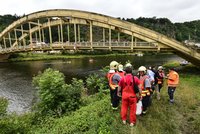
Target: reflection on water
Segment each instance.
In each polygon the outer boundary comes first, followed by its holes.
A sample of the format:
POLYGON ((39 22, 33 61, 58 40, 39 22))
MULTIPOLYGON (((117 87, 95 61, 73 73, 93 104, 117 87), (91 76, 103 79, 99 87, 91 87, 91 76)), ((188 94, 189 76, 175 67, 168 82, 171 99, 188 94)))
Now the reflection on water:
POLYGON ((128 60, 132 62, 135 68, 137 68, 142 65, 159 65, 164 63, 168 61, 177 60, 181 61, 182 59, 174 55, 154 55, 146 56, 146 55, 142 57, 130 56, 116 56, 106 57, 92 58, 72 59, 64 60, 42 61, 19 62, 11 63, 0 63, 0 96, 3 96, 9 99, 9 104, 8 111, 11 112, 22 113, 26 111, 29 111, 35 99, 35 95, 36 91, 32 86, 32 77, 36 75, 39 71, 43 71, 47 68, 53 68, 58 70, 65 74, 67 84, 70 83, 71 79, 74 77, 83 79, 90 74, 95 72, 103 67, 107 66, 113 59, 123 64, 125 64, 128 60))

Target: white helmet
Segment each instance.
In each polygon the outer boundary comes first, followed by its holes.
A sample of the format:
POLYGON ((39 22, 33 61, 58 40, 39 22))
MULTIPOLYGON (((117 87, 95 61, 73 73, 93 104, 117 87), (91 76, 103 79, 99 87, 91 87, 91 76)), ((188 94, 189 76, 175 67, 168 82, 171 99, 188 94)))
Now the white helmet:
POLYGON ((146 73, 146 67, 142 66, 140 66, 138 70, 140 72, 144 71, 142 72, 146 73))
POLYGON ((163 68, 164 67, 160 66, 159 65, 158 70, 162 70, 163 68))
POLYGON ((132 65, 130 63, 126 63, 125 66, 125 68, 129 67, 132 68, 132 65))
POLYGON ((121 71, 123 71, 123 65, 121 64, 118 65, 118 70, 121 71))
POLYGON ((110 70, 114 70, 118 68, 118 62, 114 61, 113 60, 110 64, 110 70))

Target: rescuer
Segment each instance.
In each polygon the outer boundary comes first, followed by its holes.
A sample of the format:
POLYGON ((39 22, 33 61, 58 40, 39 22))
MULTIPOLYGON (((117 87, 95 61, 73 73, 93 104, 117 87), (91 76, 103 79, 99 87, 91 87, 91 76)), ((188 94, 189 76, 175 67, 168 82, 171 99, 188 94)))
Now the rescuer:
POLYGON ((142 97, 143 112, 141 113, 146 114, 147 110, 147 108, 149 105, 150 101, 150 97, 151 93, 150 94, 151 90, 151 83, 149 78, 146 74, 146 67, 142 66, 140 68, 139 66, 138 72, 139 72, 140 88, 142 91, 141 95, 142 97))
POLYGON ((167 81, 168 87, 168 93, 169 97, 170 101, 169 99, 170 103, 172 103, 173 105, 174 101, 174 93, 176 89, 177 85, 178 87, 179 81, 179 75, 175 70, 174 68, 170 68, 169 71, 169 73, 166 78, 169 80, 167 81))
POLYGON ((139 79, 136 77, 132 75, 132 70, 133 68, 131 64, 129 63, 128 62, 125 66, 125 71, 126 75, 120 80, 119 85, 118 91, 118 95, 119 97, 122 90, 122 98, 121 113, 121 117, 123 124, 126 124, 128 108, 130 111, 129 110, 130 121, 130 126, 134 126, 136 122, 136 108, 137 98, 136 94, 134 90, 134 85, 137 85, 137 87, 140 83, 139 79))
POLYGON ((119 103, 119 97, 117 95, 118 84, 121 78, 121 77, 118 73, 117 71, 118 67, 118 62, 114 61, 113 60, 110 64, 110 69, 108 73, 107 72, 107 77, 109 84, 110 91, 111 103, 113 110, 117 110, 119 103))
POLYGON ((161 89, 163 86, 165 75, 163 69, 163 68, 164 67, 160 66, 159 65, 158 70, 156 73, 156 80, 158 85, 156 89, 157 97, 158 100, 160 100, 160 93, 161 89))

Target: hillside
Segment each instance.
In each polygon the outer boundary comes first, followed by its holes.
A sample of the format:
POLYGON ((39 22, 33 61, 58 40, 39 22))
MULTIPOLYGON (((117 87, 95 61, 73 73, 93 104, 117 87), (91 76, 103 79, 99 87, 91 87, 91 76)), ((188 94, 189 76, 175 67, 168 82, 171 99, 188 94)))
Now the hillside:
MULTIPOLYGON (((200 40, 200 20, 193 21, 181 23, 172 23, 169 19, 165 18, 155 18, 157 17, 147 18, 141 17, 136 19, 130 18, 124 19, 123 17, 122 20, 123 20, 131 22, 139 25, 156 31, 165 35, 169 37, 175 38, 177 40, 182 42, 189 39, 194 41, 199 42, 200 40)), ((0 32, 10 24, 14 21, 18 19, 23 16, 11 15, 2 15, 4 16, 0 16, 0 32)), ((82 29, 80 35, 81 33, 81 40, 88 40, 89 38, 89 32, 88 27, 83 26, 79 27, 82 29)), ((97 41, 101 40, 100 36, 97 35, 102 32, 101 30, 96 27, 94 27, 93 30, 94 35, 93 40, 96 41, 97 41)), ((57 30, 56 28, 52 28, 53 39, 56 40, 58 40, 57 34, 57 30)), ((131 38, 123 34, 121 34, 121 39, 124 40, 131 38)), ((117 39, 117 33, 113 31, 112 33, 112 37, 115 38, 116 37, 117 39)), ((70 30, 71 34, 69 35, 74 35, 73 32, 73 30, 70 30)), ((28 27, 29 26, 24 26, 24 29, 27 29, 28 27)), ((73 36, 71 36, 70 39, 73 40, 73 36)), ((73 25, 69 28, 73 29, 73 25)), ((108 32, 107 30, 106 35, 107 36, 108 32)), ((68 33, 64 32, 64 35, 68 33)), ((48 36, 48 32, 44 34, 47 34, 48 36)), ((122 19, 121 18, 117 18, 120 19, 122 19)), ((49 37, 47 36, 46 36, 47 38, 49 37)))

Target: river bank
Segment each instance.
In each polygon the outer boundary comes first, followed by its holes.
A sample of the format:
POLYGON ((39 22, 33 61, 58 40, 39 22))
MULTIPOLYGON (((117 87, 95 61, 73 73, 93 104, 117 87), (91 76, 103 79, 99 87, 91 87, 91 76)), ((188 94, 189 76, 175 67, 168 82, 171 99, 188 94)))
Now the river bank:
MULTIPOLYGON (((105 57, 124 56, 137 56, 139 57, 145 55, 156 55, 160 53, 137 53, 135 52, 131 53, 121 52, 101 51, 103 52, 99 51, 97 52, 86 52, 66 53, 34 53, 36 52, 20 53, 11 55, 9 59, 7 60, 10 62, 28 61, 32 61, 47 60, 55 60, 76 59, 84 58, 105 57)), ((171 55, 171 53, 163 53, 159 55, 171 55)))
MULTIPOLYGON (((147 115, 137 117, 137 125, 133 128, 131 128, 127 125, 122 124, 119 116, 120 110, 112 111, 109 101, 109 93, 97 94, 86 97, 83 101, 85 103, 80 108, 69 115, 64 115, 60 118, 56 118, 49 116, 43 117, 39 117, 33 113, 29 113, 25 114, 19 116, 14 114, 1 116, 0 125, 0 133, 66 133, 114 133, 118 134, 125 133, 134 133, 138 134, 145 133, 152 133, 156 134, 165 133, 171 133, 175 134, 184 133, 191 133, 196 134, 200 133, 200 86, 199 88, 200 79, 199 75, 191 74, 189 70, 197 70, 192 66, 186 66, 179 70, 180 78, 180 84, 177 89, 175 93, 175 105, 170 105, 168 101, 168 97, 166 83, 165 84, 161 91, 161 99, 159 102, 154 95, 153 102, 151 106, 148 111, 147 115)), ((171 66, 167 64, 163 65, 167 68, 171 66)), ((198 71, 200 72, 199 68, 198 71)))
POLYGON ((60 54, 60 53, 58 54, 54 53, 56 54, 42 53, 20 53, 18 54, 17 54, 13 56, 12 56, 7 60, 10 62, 28 61, 32 61, 47 60, 57 60, 74 59, 87 58, 102 57, 106 57, 115 56, 122 55, 120 56, 127 55, 133 55, 135 54, 127 53, 103 53, 101 54, 97 53, 99 54, 90 53, 84 54, 84 53, 64 54, 60 54))

